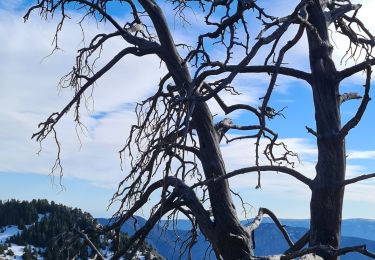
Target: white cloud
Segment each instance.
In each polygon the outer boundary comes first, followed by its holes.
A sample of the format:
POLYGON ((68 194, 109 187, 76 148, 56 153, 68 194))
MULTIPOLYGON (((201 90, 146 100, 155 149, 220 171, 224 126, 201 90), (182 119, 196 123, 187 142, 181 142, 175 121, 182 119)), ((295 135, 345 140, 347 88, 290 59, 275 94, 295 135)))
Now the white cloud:
MULTIPOLYGON (((254 139, 231 143, 222 145, 222 151, 225 162, 231 162, 227 164, 228 171, 255 165, 254 139)), ((296 158, 295 159, 295 169, 310 178, 314 178, 315 174, 315 159, 317 152, 315 148, 310 144, 308 140, 299 138, 284 138, 286 139, 279 139, 286 144, 290 150, 299 154, 299 155, 302 160, 300 164, 296 158)), ((279 191, 282 193, 288 191, 299 192, 302 194, 306 194, 306 187, 292 177, 286 175, 282 173, 277 173, 265 172, 261 174, 261 181, 263 189, 279 191)), ((257 172, 241 175, 231 179, 231 185, 235 188, 255 187, 257 183, 257 172)), ((260 165, 269 165, 269 163, 263 155, 260 157, 260 165)), ((262 146, 264 146, 266 142, 262 142, 262 146)))
POLYGON ((368 159, 375 160, 375 151, 372 150, 368 151, 358 151, 352 150, 354 151, 349 151, 347 155, 349 160, 354 159, 368 159))
MULTIPOLYGON (((73 95, 72 90, 62 90, 60 93, 56 87, 59 78, 70 70, 74 62, 75 50, 80 47, 81 33, 78 25, 73 21, 67 21, 60 39, 60 45, 64 51, 59 51, 40 62, 52 50, 51 41, 57 22, 46 22, 34 17, 26 25, 21 20, 22 14, 0 10, 0 34, 7 35, 2 42, 0 68, 0 142, 3 148, 0 152, 0 171, 9 172, 30 172, 42 174, 48 174, 56 156, 56 147, 50 137, 44 144, 42 153, 37 157, 36 153, 39 148, 38 144, 30 138, 32 133, 36 132, 38 123, 45 120, 50 113, 61 110, 73 95)), ((58 127, 59 140, 61 141, 64 173, 67 177, 74 177, 91 181, 111 188, 115 187, 123 174, 120 170, 118 152, 125 141, 131 124, 135 119, 134 113, 124 106, 124 102, 134 103, 141 100, 154 91, 158 81, 165 71, 156 57, 137 58, 129 56, 114 67, 109 73, 99 80, 93 94, 95 103, 88 105, 94 108, 94 112, 87 112, 82 108, 82 120, 90 131, 86 137, 81 135, 82 145, 81 149, 76 135, 75 126, 72 122, 72 113, 64 118, 58 127), (90 115, 96 111, 108 114, 95 121, 90 115)), ((123 41, 115 40, 110 44, 106 45, 102 54, 102 61, 97 64, 98 69, 121 48, 127 47, 123 41)), ((95 24, 88 24, 86 37, 93 35, 98 31, 95 24)), ((100 30, 108 31, 109 27, 103 26, 100 30)))
POLYGON ((373 196, 369 196, 369 194, 373 194, 374 192, 374 182, 368 181, 366 182, 368 183, 357 183, 346 187, 345 199, 348 201, 353 201, 358 203, 362 203, 364 202, 368 203, 375 204, 375 199, 373 196))
MULTIPOLYGON (((262 190, 257 191, 264 196, 272 196, 283 197, 293 197, 293 200, 301 200, 308 203, 310 198, 310 190, 303 184, 292 177, 282 173, 262 172, 261 177, 262 190)), ((285 138, 280 140, 287 144, 289 149, 299 154, 301 159, 301 163, 296 162, 294 169, 311 179, 315 178, 315 166, 317 158, 317 148, 308 139, 296 138, 285 138)), ((255 165, 255 153, 253 144, 254 140, 252 139, 247 141, 238 142, 222 145, 222 150, 223 156, 226 162, 231 162, 227 165, 228 171, 255 165)), ((345 196, 346 201, 350 202, 354 201, 363 200, 369 203, 375 203, 374 197, 368 195, 373 191, 374 187, 370 185, 366 185, 364 190, 362 184, 355 184, 348 189, 345 196)), ((257 185, 257 172, 245 174, 230 179, 231 187, 237 190, 252 189, 257 185)), ((346 171, 346 177, 350 179, 366 172, 366 167, 359 165, 351 164, 347 164, 346 171)), ((261 157, 260 164, 269 164, 264 157, 261 157)), ((253 202, 250 198, 249 203, 253 202)))

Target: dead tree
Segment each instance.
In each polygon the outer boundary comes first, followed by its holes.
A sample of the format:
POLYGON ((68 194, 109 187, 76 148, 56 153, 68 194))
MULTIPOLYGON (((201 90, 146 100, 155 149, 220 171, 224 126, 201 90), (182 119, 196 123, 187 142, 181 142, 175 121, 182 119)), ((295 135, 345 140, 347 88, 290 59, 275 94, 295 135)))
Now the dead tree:
MULTIPOLYGON (((370 174, 351 179, 345 179, 346 156, 344 142, 347 135, 360 121, 370 99, 371 66, 375 64, 372 52, 375 41, 374 37, 357 16, 361 6, 349 0, 299 0, 290 14, 284 17, 275 17, 268 13, 254 0, 171 0, 164 3, 173 6, 175 17, 189 23, 185 15, 186 10, 194 10, 207 26, 207 32, 198 36, 196 47, 176 43, 159 2, 152 0, 38 0, 37 4, 31 7, 24 18, 28 19, 31 12, 35 11, 47 19, 55 15, 60 19, 56 32, 56 40, 70 11, 76 10, 83 16, 81 21, 89 19, 110 24, 114 32, 99 34, 92 38, 87 46, 78 50, 75 67, 61 82, 63 86, 70 86, 75 90, 75 96, 60 112, 52 114, 47 120, 39 125, 40 130, 32 136, 41 143, 49 134, 56 138, 55 126, 68 111, 74 110, 76 123, 80 124, 79 112, 83 94, 118 62, 130 55, 140 56, 156 55, 168 71, 158 84, 153 95, 137 105, 135 110, 138 120, 132 127, 127 141, 120 153, 123 159, 131 160, 131 169, 120 184, 114 198, 122 202, 112 225, 104 229, 116 229, 146 204, 150 196, 157 193, 161 200, 153 207, 146 224, 136 232, 127 245, 116 252, 113 259, 133 253, 154 225, 164 216, 175 219, 178 213, 186 216, 192 223, 191 241, 185 244, 189 252, 193 245, 199 229, 210 243, 217 259, 268 259, 268 257, 254 257, 252 245, 252 233, 260 223, 263 214, 271 215, 291 247, 280 259, 289 259, 308 254, 317 254, 327 259, 336 259, 342 254, 355 251, 375 258, 363 245, 340 249, 340 232, 343 198, 345 186, 375 176, 370 174), (311 204, 311 224, 309 232, 294 244, 273 213, 262 208, 250 227, 242 227, 232 200, 232 193, 227 180, 236 175, 258 174, 257 187, 261 186, 260 177, 264 171, 282 173, 296 179, 312 191, 311 204), (267 126, 267 122, 283 114, 271 107, 270 102, 279 74, 304 81, 311 86, 315 110, 316 131, 307 126, 308 132, 315 136, 318 150, 318 159, 315 178, 311 179, 293 169, 295 154, 277 139, 279 135, 267 126), (227 105, 219 95, 226 91, 236 94, 235 80, 239 74, 266 73, 270 79, 259 107, 243 104, 227 105), (254 147, 256 158, 255 162, 249 162, 249 167, 227 172, 221 152, 220 144, 231 130, 240 130, 243 134, 226 142, 242 142, 250 140, 254 147), (334 47, 330 38, 330 30, 342 34, 350 40, 350 46, 344 58, 357 59, 356 65, 338 71, 332 58, 334 47), (284 66, 284 56, 299 42, 304 39, 308 40, 310 71, 284 66), (125 47, 100 69, 94 70, 93 65, 104 44, 109 44, 115 37, 123 40, 125 47), (362 71, 366 72, 363 95, 352 93, 340 93, 340 83, 345 79, 362 71), (354 117, 342 126, 340 115, 340 104, 353 98, 362 100, 354 117), (114 2, 123 5, 131 18, 124 23, 116 19, 106 8, 114 2), (207 103, 208 99, 217 102, 226 118, 218 122, 214 120, 207 103), (237 110, 253 116, 254 120, 245 125, 236 124, 230 117, 237 110), (250 35, 250 18, 260 23, 261 29, 257 35, 250 35), (254 59, 264 49, 268 51, 261 64, 255 64, 254 59), (212 51, 211 44, 225 53, 219 57, 212 51), (260 160, 263 156, 270 162, 262 166, 260 160), (186 179, 193 179, 193 184, 187 184, 186 179), (233 53, 241 59, 233 60, 233 53), (266 147, 261 147, 261 142, 267 142, 266 147), (308 243, 308 249, 302 249, 308 243)), ((59 156, 53 168, 61 168, 59 156)))

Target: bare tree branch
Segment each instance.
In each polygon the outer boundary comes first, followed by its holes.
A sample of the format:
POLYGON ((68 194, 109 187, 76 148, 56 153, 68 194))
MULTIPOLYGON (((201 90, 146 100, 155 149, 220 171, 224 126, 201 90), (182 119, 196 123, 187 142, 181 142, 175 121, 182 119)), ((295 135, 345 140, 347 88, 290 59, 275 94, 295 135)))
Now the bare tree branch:
POLYGON ((340 102, 341 104, 350 100, 356 99, 360 99, 364 98, 357 93, 353 92, 348 92, 350 93, 345 93, 340 96, 340 102))
POLYGON ((263 214, 268 214, 279 228, 290 247, 279 259, 291 259, 308 254, 316 254, 328 260, 336 260, 339 255, 349 252, 358 252, 370 257, 374 256, 362 246, 339 249, 339 235, 344 186, 362 180, 373 178, 375 174, 369 174, 345 180, 345 150, 344 139, 362 118, 370 100, 371 66, 375 65, 372 50, 375 45, 374 37, 357 16, 361 5, 355 5, 349 0, 300 0, 288 16, 275 17, 268 13, 253 0, 226 1, 222 0, 166 1, 175 12, 175 18, 189 24, 185 9, 193 10, 209 30, 198 35, 195 48, 185 43, 177 43, 160 3, 154 0, 125 0, 120 2, 126 5, 126 20, 117 20, 107 8, 112 0, 40 0, 23 16, 26 21, 32 12, 39 11, 42 18, 59 17, 54 38, 55 48, 58 48, 57 39, 70 10, 79 10, 80 24, 89 17, 96 22, 108 22, 113 28, 113 32, 96 34, 83 48, 78 50, 73 70, 60 81, 61 86, 74 89, 74 96, 60 112, 53 113, 39 125, 39 131, 32 136, 41 143, 52 131, 58 147, 58 155, 54 168, 62 170, 60 159, 60 147, 57 139, 55 127, 62 117, 74 107, 76 121, 79 125, 80 105, 88 88, 125 56, 129 54, 140 56, 152 54, 161 59, 161 66, 166 66, 167 72, 156 85, 155 94, 136 104, 136 122, 131 127, 129 136, 120 152, 121 163, 129 162, 130 168, 113 197, 112 202, 119 201, 120 205, 110 224, 98 233, 115 230, 118 240, 121 225, 145 207, 150 198, 155 194, 161 198, 151 207, 149 220, 130 239, 124 248, 117 248, 113 259, 122 257, 131 258, 157 222, 166 214, 175 221, 180 211, 188 217, 192 224, 192 232, 182 243, 180 253, 192 258, 191 249, 197 238, 197 228, 203 232, 218 259, 272 259, 272 256, 256 257, 250 244, 254 236, 253 232, 260 223, 263 214), (242 174, 258 173, 258 188, 261 184, 261 172, 279 172, 293 177, 308 186, 312 190, 310 231, 294 244, 280 222, 270 210, 261 208, 248 233, 241 224, 232 197, 239 194, 230 187, 228 179, 242 174), (271 129, 268 122, 280 116, 284 117, 285 107, 280 109, 270 103, 280 74, 306 82, 312 87, 315 112, 316 130, 306 127, 307 131, 316 137, 319 154, 314 181, 293 168, 297 155, 288 149, 285 143, 279 142, 277 132, 271 129), (245 74, 266 73, 271 76, 258 106, 244 103, 229 104, 222 94, 226 92, 235 95, 239 94, 235 84, 240 74, 245 74), (220 144, 224 136, 227 142, 255 139, 255 165, 230 172, 227 171, 220 144), (349 39, 350 44, 344 58, 363 61, 338 73, 332 56, 333 47, 329 31, 338 32, 349 39), (310 72, 296 68, 294 64, 286 66, 286 57, 307 32, 310 72), (95 62, 99 59, 103 45, 120 36, 127 46, 99 71, 95 72, 95 62), (340 82, 363 69, 367 71, 365 89, 363 97, 351 92, 340 95, 340 82), (341 129, 340 106, 345 100, 363 98, 355 115, 341 129), (209 108, 210 100, 217 102, 221 109, 218 119, 237 111, 245 112, 251 116, 244 121, 226 118, 217 123, 209 108), (249 18, 253 13, 260 26, 256 39, 252 39, 252 30, 249 18), (252 64, 256 58, 263 55, 265 59, 256 65, 252 64), (238 132, 236 137, 228 139, 225 133, 238 132), (261 165, 262 159, 266 159, 270 165, 261 165), (308 242, 310 247, 302 249, 308 242), (188 186, 187 180, 194 184, 188 186))
POLYGON ((295 252, 302 249, 309 241, 310 231, 307 231, 299 240, 294 243, 295 244, 283 253, 286 255, 287 255, 293 252, 295 252))
MULTIPOLYGON (((301 79, 307 82, 311 82, 311 74, 303 71, 298 70, 294 68, 290 68, 281 66, 278 69, 277 66, 267 65, 262 66, 245 66, 237 72, 242 74, 249 73, 278 73, 281 75, 289 76, 294 78, 301 79)), ((221 74, 225 72, 232 72, 238 69, 236 65, 231 65, 217 64, 220 68, 213 70, 208 70, 203 72, 195 79, 194 83, 199 84, 206 80, 208 77, 217 75, 221 74)))
POLYGON ((293 247, 295 245, 294 244, 289 235, 284 227, 280 222, 276 216, 273 212, 266 208, 259 208, 258 214, 255 218, 253 222, 249 227, 249 232, 253 232, 254 230, 258 228, 262 220, 264 214, 266 214, 271 217, 277 227, 281 232, 287 243, 288 243, 289 247, 293 247))
POLYGON ((239 175, 248 173, 259 172, 257 171, 266 172, 279 172, 284 173, 293 177, 300 181, 308 186, 312 186, 312 180, 295 170, 282 166, 272 165, 268 165, 270 166, 256 166, 243 168, 230 172, 225 175, 216 178, 210 179, 194 184, 192 187, 193 188, 200 186, 206 185, 226 179, 239 175))
POLYGON ((374 66, 375 64, 375 59, 373 58, 366 60, 353 66, 342 70, 343 71, 338 72, 338 75, 337 80, 340 81, 344 80, 344 79, 349 77, 357 73, 367 69, 370 66, 374 66))
POLYGON ((342 140, 348 134, 351 129, 355 128, 360 121, 366 109, 367 105, 371 99, 369 95, 371 84, 371 76, 372 72, 371 67, 368 67, 367 69, 366 82, 364 86, 365 88, 364 97, 363 95, 362 101, 354 117, 347 122, 342 128, 339 133, 339 136, 342 140))
POLYGON ((347 254, 347 253, 356 252, 374 259, 375 258, 375 254, 372 253, 367 250, 365 245, 356 246, 340 248, 341 249, 335 249, 329 246, 322 245, 318 245, 318 246, 309 247, 305 249, 291 253, 287 255, 281 256, 281 258, 279 259, 286 260, 293 259, 309 254, 317 254, 319 251, 321 255, 322 254, 323 254, 328 257, 329 256, 339 256, 347 254))
POLYGON ((100 251, 93 243, 88 236, 77 228, 74 228, 74 230, 80 237, 86 241, 86 242, 90 247, 96 254, 98 259, 103 260, 105 259, 103 255, 102 255, 100 251))
POLYGON ((53 130, 55 126, 64 115, 70 110, 72 106, 80 100, 83 93, 96 81, 108 71, 119 61, 125 56, 129 54, 137 55, 138 56, 142 56, 150 53, 141 51, 137 48, 129 47, 119 52, 110 62, 109 62, 104 66, 90 78, 87 81, 79 90, 72 99, 61 111, 57 113, 53 113, 47 120, 38 126, 43 128, 38 132, 33 134, 31 138, 36 138, 37 141, 41 141, 53 130))
MULTIPOLYGON (((147 221, 144 226, 143 226, 138 230, 135 233, 127 242, 126 245, 113 255, 112 260, 116 260, 125 255, 132 246, 134 246, 135 251, 136 250, 139 244, 144 241, 144 240, 148 234, 155 225, 161 218, 164 214, 171 210, 175 207, 172 202, 175 198, 175 196, 170 196, 166 201, 162 203, 158 209, 147 221)), ((130 259, 132 259, 133 255, 129 255, 130 259)))
POLYGON ((375 173, 370 173, 372 174, 367 174, 361 175, 357 177, 345 180, 346 181, 343 181, 342 185, 344 186, 358 182, 364 180, 370 179, 375 177, 375 173))

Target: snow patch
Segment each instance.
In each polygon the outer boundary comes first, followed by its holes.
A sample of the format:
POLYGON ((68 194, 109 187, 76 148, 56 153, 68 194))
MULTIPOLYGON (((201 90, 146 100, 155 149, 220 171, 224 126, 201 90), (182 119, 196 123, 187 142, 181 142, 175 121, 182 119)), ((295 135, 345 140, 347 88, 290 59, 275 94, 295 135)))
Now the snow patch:
POLYGON ((39 222, 43 220, 44 218, 48 218, 50 214, 51 213, 47 213, 43 214, 38 214, 38 220, 37 221, 39 222))
MULTIPOLYGON (((8 248, 3 255, 0 255, 0 259, 3 260, 11 260, 9 259, 16 260, 22 260, 22 256, 24 253, 25 246, 21 246, 12 243, 8 248), (14 255, 15 256, 11 256, 7 255, 7 253, 9 250, 13 251, 14 255)), ((34 249, 38 252, 44 252, 45 249, 32 246, 31 245, 32 250, 34 249)), ((43 260, 43 258, 42 256, 38 254, 38 260, 43 260)))
POLYGON ((281 259, 281 255, 275 255, 273 256, 268 256, 268 259, 271 260, 280 260, 281 259))
POLYGON ((313 254, 307 254, 309 255, 305 255, 300 258, 302 260, 325 260, 321 257, 313 254))
POLYGON ((5 226, 7 227, 0 228, 0 243, 4 243, 7 239, 13 236, 21 233, 23 231, 19 229, 18 228, 16 225, 11 225, 9 226, 5 226))
POLYGON ((8 250, 10 249, 14 252, 15 256, 20 256, 20 257, 24 254, 24 250, 25 246, 20 246, 15 244, 11 244, 11 247, 8 248, 8 250))

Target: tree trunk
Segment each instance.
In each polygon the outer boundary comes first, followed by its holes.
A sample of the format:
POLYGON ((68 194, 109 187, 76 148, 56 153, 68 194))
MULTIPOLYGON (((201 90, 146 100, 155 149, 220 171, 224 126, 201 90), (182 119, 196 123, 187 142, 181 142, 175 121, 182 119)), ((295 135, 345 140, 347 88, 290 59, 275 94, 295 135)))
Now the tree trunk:
MULTIPOLYGON (((220 254, 222 258, 226 260, 237 259, 248 259, 252 252, 250 245, 250 238, 248 233, 243 229, 237 216, 230 192, 229 186, 227 180, 214 183, 208 186, 209 195, 214 218, 215 228, 215 236, 216 240, 213 244, 216 254, 220 254)), ((225 175, 225 165, 220 151, 219 142, 212 120, 212 116, 206 103, 201 102, 196 105, 193 116, 194 127, 196 127, 200 144, 200 157, 206 178, 208 179, 225 175)))
MULTIPOLYGON (((242 227, 236 213, 232 200, 227 179, 213 184, 208 186, 208 191, 214 218, 214 233, 215 241, 210 241, 217 257, 227 260, 236 259, 247 259, 252 253, 250 245, 250 236, 242 227)), ((214 127, 210 110, 205 102, 197 101, 192 115, 192 119, 198 135, 200 146, 200 158, 206 179, 222 176, 226 174, 224 162, 220 151, 219 140, 214 127)), ((142 0, 140 2, 152 19, 158 34, 160 42, 163 46, 163 50, 160 56, 166 64, 177 86, 184 86, 186 91, 192 90, 191 81, 191 77, 188 69, 176 50, 174 42, 167 25, 164 14, 159 6, 152 1, 142 0)))
MULTIPOLYGON (((310 61, 310 65, 312 74, 312 85, 314 102, 317 133, 318 161, 316 167, 316 176, 311 188, 312 194, 310 205, 311 214, 310 233, 310 246, 322 244, 338 248, 340 244, 340 235, 344 189, 340 184, 345 179, 345 167, 346 161, 344 140, 341 140, 338 134, 341 127, 339 92, 339 87, 336 78, 337 72, 331 57, 332 52, 332 48, 329 42, 328 27, 321 4, 318 3, 308 9, 309 17, 309 21, 318 31, 321 41, 318 40, 314 32, 308 31, 310 61)), ((337 259, 337 257, 325 256, 321 251, 319 254, 326 259, 330 260, 337 259)))

